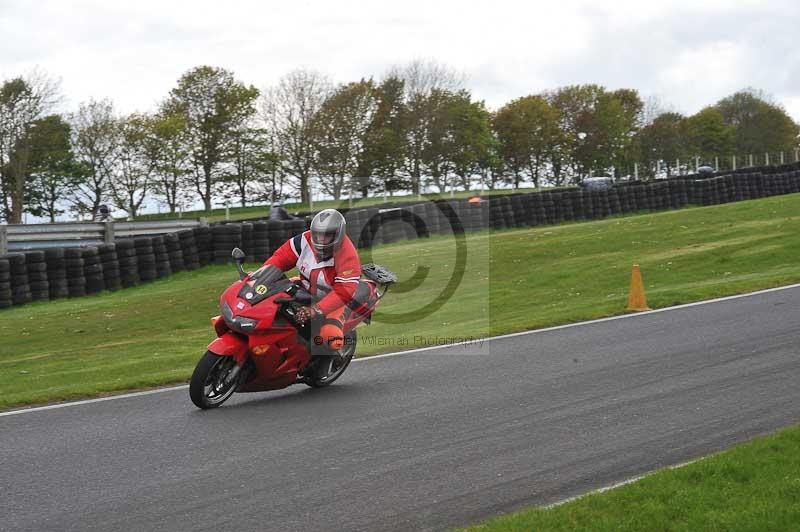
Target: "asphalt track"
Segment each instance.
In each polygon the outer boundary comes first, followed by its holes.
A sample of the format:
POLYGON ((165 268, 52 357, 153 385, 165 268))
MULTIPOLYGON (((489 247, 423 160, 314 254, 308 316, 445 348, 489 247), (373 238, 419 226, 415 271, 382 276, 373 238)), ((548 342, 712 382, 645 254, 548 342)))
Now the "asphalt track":
POLYGON ((185 389, 0 417, 0 531, 282 530, 436 530, 466 524, 532 504, 547 504, 667 465, 683 462, 800 420, 800 288, 794 288, 632 317, 497 339, 480 345, 459 346, 355 362, 338 384, 320 391, 298 386, 279 392, 237 395, 221 409, 201 413, 192 406, 185 389))

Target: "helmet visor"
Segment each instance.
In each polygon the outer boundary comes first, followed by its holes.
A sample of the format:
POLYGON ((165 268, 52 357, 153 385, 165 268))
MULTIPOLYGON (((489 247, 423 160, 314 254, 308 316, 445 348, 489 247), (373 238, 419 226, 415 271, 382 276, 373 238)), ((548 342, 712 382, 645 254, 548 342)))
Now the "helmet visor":
POLYGON ((336 238, 336 232, 313 232, 312 235, 312 239, 314 243, 320 246, 327 246, 333 244, 336 238))

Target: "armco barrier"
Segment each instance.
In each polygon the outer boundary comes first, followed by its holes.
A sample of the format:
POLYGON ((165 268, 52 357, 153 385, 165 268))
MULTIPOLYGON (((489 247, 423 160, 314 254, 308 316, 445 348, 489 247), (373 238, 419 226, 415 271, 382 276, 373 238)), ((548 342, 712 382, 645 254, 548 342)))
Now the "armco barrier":
MULTIPOLYGON (((28 247, 40 244, 43 251, 12 252, 0 257, 0 309, 33 301, 83 296, 105 290, 116 290, 212 263, 221 264, 231 262, 231 248, 242 247, 249 258, 260 263, 291 237, 306 229, 311 216, 285 222, 260 220, 242 223, 223 223, 207 226, 196 220, 171 222, 117 223, 114 228, 115 242, 105 242, 108 224, 56 224, 59 228, 48 230, 36 225, 30 232, 19 232, 19 226, 1 226, 0 238, 12 236, 9 244, 18 244, 17 236, 25 234, 28 247), (71 235, 68 247, 52 247, 57 231, 71 235)), ((344 209, 348 235, 357 247, 366 249, 378 244, 439 235, 493 229, 534 226, 576 220, 590 220, 623 213, 676 209, 688 205, 711 205, 776 195, 800 192, 800 163, 781 167, 748 168, 728 175, 712 176, 687 176, 650 182, 623 182, 606 191, 591 191, 577 188, 490 197, 478 203, 469 203, 465 200, 441 200, 344 209)))
POLYGON ((39 224, 22 224, 0 225, 0 255, 4 255, 8 252, 63 247, 79 247, 113 242, 117 239, 141 236, 151 236, 200 227, 207 224, 204 219, 180 219, 172 220, 133 222, 90 222, 39 224))

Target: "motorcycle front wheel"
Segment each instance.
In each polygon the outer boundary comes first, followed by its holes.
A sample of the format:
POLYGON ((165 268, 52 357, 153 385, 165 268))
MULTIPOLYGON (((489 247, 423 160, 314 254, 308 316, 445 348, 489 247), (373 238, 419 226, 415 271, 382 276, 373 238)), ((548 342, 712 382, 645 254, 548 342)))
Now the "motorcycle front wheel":
POLYGON ((202 409, 207 409, 219 407, 223 403, 236 391, 239 383, 237 364, 234 358, 229 356, 219 356, 207 350, 197 365, 190 380, 190 397, 195 406, 202 409))

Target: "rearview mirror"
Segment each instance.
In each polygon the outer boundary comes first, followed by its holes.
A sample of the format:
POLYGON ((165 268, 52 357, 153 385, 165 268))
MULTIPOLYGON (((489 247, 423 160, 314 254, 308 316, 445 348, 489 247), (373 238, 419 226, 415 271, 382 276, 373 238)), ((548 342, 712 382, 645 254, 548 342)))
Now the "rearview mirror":
POLYGON ((246 256, 244 252, 240 249, 238 247, 233 249, 231 255, 235 260, 236 262, 240 263, 244 262, 246 256))

